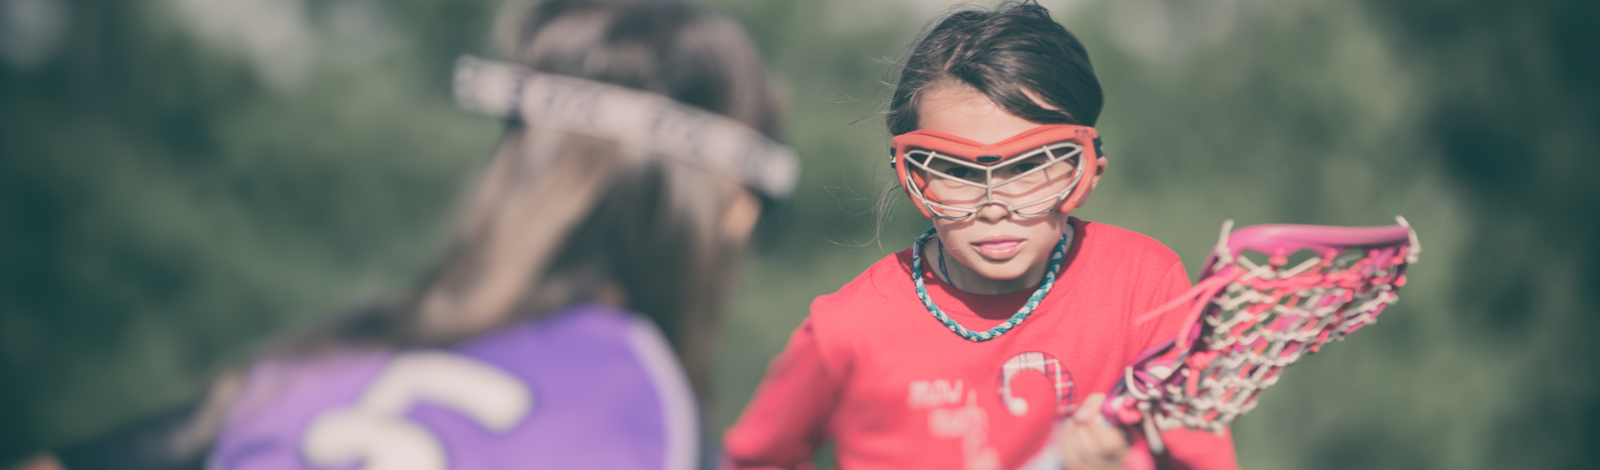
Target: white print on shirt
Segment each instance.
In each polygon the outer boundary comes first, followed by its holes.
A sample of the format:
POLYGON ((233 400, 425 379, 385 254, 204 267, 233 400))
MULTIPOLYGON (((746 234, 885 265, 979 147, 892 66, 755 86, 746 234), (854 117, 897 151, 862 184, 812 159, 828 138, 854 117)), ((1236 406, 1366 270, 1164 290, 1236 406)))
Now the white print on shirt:
POLYGON ((360 462, 362 470, 440 470, 448 468, 445 452, 437 437, 425 427, 406 419, 406 413, 417 404, 425 402, 460 413, 491 431, 504 432, 517 425, 533 406, 533 396, 524 384, 512 375, 493 366, 460 355, 442 352, 409 352, 396 356, 381 375, 368 388, 354 406, 321 413, 303 436, 302 449, 307 461, 319 467, 346 466, 360 462))
MULTIPOLYGON (((963 456, 963 467, 967 470, 998 470, 1002 464, 998 451, 986 441, 989 422, 987 411, 977 405, 977 392, 966 387, 962 380, 914 380, 908 387, 907 406, 913 409, 929 408, 928 423, 930 435, 940 439, 960 439, 963 456)), ((1011 385, 1014 378, 1023 373, 1036 372, 1050 380, 1054 388, 1055 406, 1043 409, 1052 411, 1058 420, 1069 415, 1074 386, 1070 371, 1062 367, 1059 360, 1047 353, 1034 351, 1017 354, 1002 363, 998 389, 1002 402, 1011 414, 1020 418, 1032 409, 1026 399, 1012 395, 1011 385)))
POLYGON ((963 467, 967 470, 999 470, 1001 463, 997 449, 987 444, 987 432, 989 425, 987 412, 976 404, 977 396, 976 391, 968 390, 965 406, 936 408, 929 411, 929 430, 934 437, 943 439, 960 438, 963 455, 963 467))
POLYGON ((911 409, 924 408, 931 408, 960 403, 963 395, 964 384, 959 378, 953 382, 942 379, 937 380, 919 380, 911 382, 909 387, 907 404, 911 409))
POLYGON ((1029 404, 1025 399, 1013 396, 1011 389, 1011 381, 1019 374, 1025 372, 1037 372, 1043 375, 1053 383, 1056 400, 1055 407, 1056 418, 1064 418, 1070 415, 1070 404, 1073 398, 1074 386, 1070 371, 1062 367, 1057 359, 1047 353, 1034 351, 1017 354, 1003 363, 1001 370, 999 392, 1008 410, 1015 416, 1021 417, 1029 411, 1029 404))

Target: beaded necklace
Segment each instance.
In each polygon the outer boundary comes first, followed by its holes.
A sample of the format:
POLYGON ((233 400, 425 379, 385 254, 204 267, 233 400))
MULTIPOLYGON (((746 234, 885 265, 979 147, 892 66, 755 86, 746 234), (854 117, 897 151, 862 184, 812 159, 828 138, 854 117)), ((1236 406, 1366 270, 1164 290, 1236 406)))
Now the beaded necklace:
POLYGON ((1056 273, 1064 258, 1067 239, 1065 233, 1053 249, 1042 283, 1030 297, 1022 308, 1008 320, 986 331, 974 332, 962 326, 945 314, 929 297, 922 276, 922 246, 937 234, 936 229, 930 228, 915 240, 912 253, 912 276, 918 296, 928 311, 951 331, 961 337, 974 342, 983 342, 1000 336, 1016 327, 1030 315, 1051 289, 1056 278, 1056 273))
POLYGON ((950 277, 946 268, 945 257, 945 251, 942 247, 942 240, 940 240, 940 252, 938 258, 940 272, 943 277, 951 286, 955 285, 954 279, 950 277))

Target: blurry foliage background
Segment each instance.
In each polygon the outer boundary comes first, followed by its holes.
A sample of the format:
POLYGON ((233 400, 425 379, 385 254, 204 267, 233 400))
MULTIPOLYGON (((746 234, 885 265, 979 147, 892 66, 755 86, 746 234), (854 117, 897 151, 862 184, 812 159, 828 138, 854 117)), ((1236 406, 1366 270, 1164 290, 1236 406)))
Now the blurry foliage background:
MULTIPOLYGON (((1196 271, 1221 222, 1383 225, 1403 213, 1420 232, 1425 250, 1402 299, 1377 326, 1302 363, 1234 428, 1246 468, 1584 468, 1600 435, 1600 343, 1590 339, 1600 324, 1600 184, 1600 27, 1600 3, 1585 1, 1045 0, 1044 4, 1087 43, 1108 96, 1100 126, 1111 160, 1108 175, 1081 217, 1146 232, 1169 245, 1196 271)), ((78 439, 193 396, 215 370, 246 358, 276 333, 405 286, 436 253, 458 194, 484 160, 499 130, 496 121, 456 111, 449 100, 449 66, 459 53, 493 55, 489 33, 499 0, 0 0, 0 463, 78 439)), ((869 209, 887 183, 881 119, 852 123, 883 108, 890 65, 927 21, 950 6, 938 0, 703 0, 745 19, 790 99, 790 140, 803 156, 805 172, 784 238, 751 262, 723 328, 716 425, 731 422, 813 297, 834 290, 884 254, 903 248, 927 223, 902 204, 875 245, 869 209)))

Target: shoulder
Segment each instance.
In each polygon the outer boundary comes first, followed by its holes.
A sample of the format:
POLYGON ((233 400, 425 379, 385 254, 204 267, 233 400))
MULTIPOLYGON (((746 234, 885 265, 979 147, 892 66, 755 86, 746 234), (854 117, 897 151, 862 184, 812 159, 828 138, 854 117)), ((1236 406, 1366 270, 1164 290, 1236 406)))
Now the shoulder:
POLYGON ((835 292, 818 297, 811 304, 806 328, 815 341, 821 357, 835 370, 846 369, 853 352, 871 342, 874 333, 896 328, 902 319, 899 314, 909 308, 922 308, 916 298, 910 276, 911 254, 909 248, 884 257, 835 292))
POLYGON ((870 312, 887 305, 901 302, 902 293, 909 292, 911 249, 907 249, 883 257, 837 291, 819 297, 813 301, 810 311, 813 320, 824 322, 862 317, 861 313, 870 312))
POLYGON ((378 435, 352 438, 372 422, 417 430, 403 445, 431 459, 464 469, 504 468, 509 459, 544 459, 567 467, 589 465, 593 468, 640 468, 654 462, 692 458, 697 438, 693 394, 666 341, 649 321, 624 311, 594 305, 573 307, 546 318, 522 322, 450 347, 336 353, 301 359, 271 358, 257 362, 247 381, 245 394, 233 405, 213 455, 231 463, 224 468, 305 468, 305 459, 320 466, 345 465, 351 456, 390 458, 348 446, 400 444, 378 435), (597 449, 600 442, 616 445, 619 450, 604 452, 572 452, 597 449), (474 451, 443 453, 444 442, 474 451), (493 431, 500 437, 484 440, 479 430, 493 431))
POLYGON ((1156 269, 1165 269, 1176 266, 1181 270, 1181 259, 1175 252, 1162 243, 1142 233, 1104 223, 1075 220, 1083 227, 1084 239, 1080 255, 1093 259, 1112 260, 1120 264, 1156 269))
POLYGON ((1172 289, 1188 288, 1189 279, 1180 257, 1167 246, 1148 236, 1134 231, 1102 223, 1077 221, 1082 228, 1083 239, 1068 268, 1071 283, 1085 283, 1102 292, 1122 291, 1135 298, 1150 295, 1166 297, 1172 289))

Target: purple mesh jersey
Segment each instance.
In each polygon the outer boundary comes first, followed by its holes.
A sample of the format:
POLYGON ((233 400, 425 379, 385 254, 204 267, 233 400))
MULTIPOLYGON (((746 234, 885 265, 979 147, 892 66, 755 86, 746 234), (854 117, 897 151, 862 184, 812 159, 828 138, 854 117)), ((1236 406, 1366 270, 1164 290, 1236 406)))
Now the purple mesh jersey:
POLYGON ((211 456, 213 469, 258 470, 362 469, 367 470, 630 469, 693 469, 698 460, 699 427, 690 386, 670 347, 653 324, 637 315, 590 303, 574 307, 549 317, 513 326, 451 348, 339 354, 301 360, 263 360, 251 371, 246 388, 231 410, 211 456))

